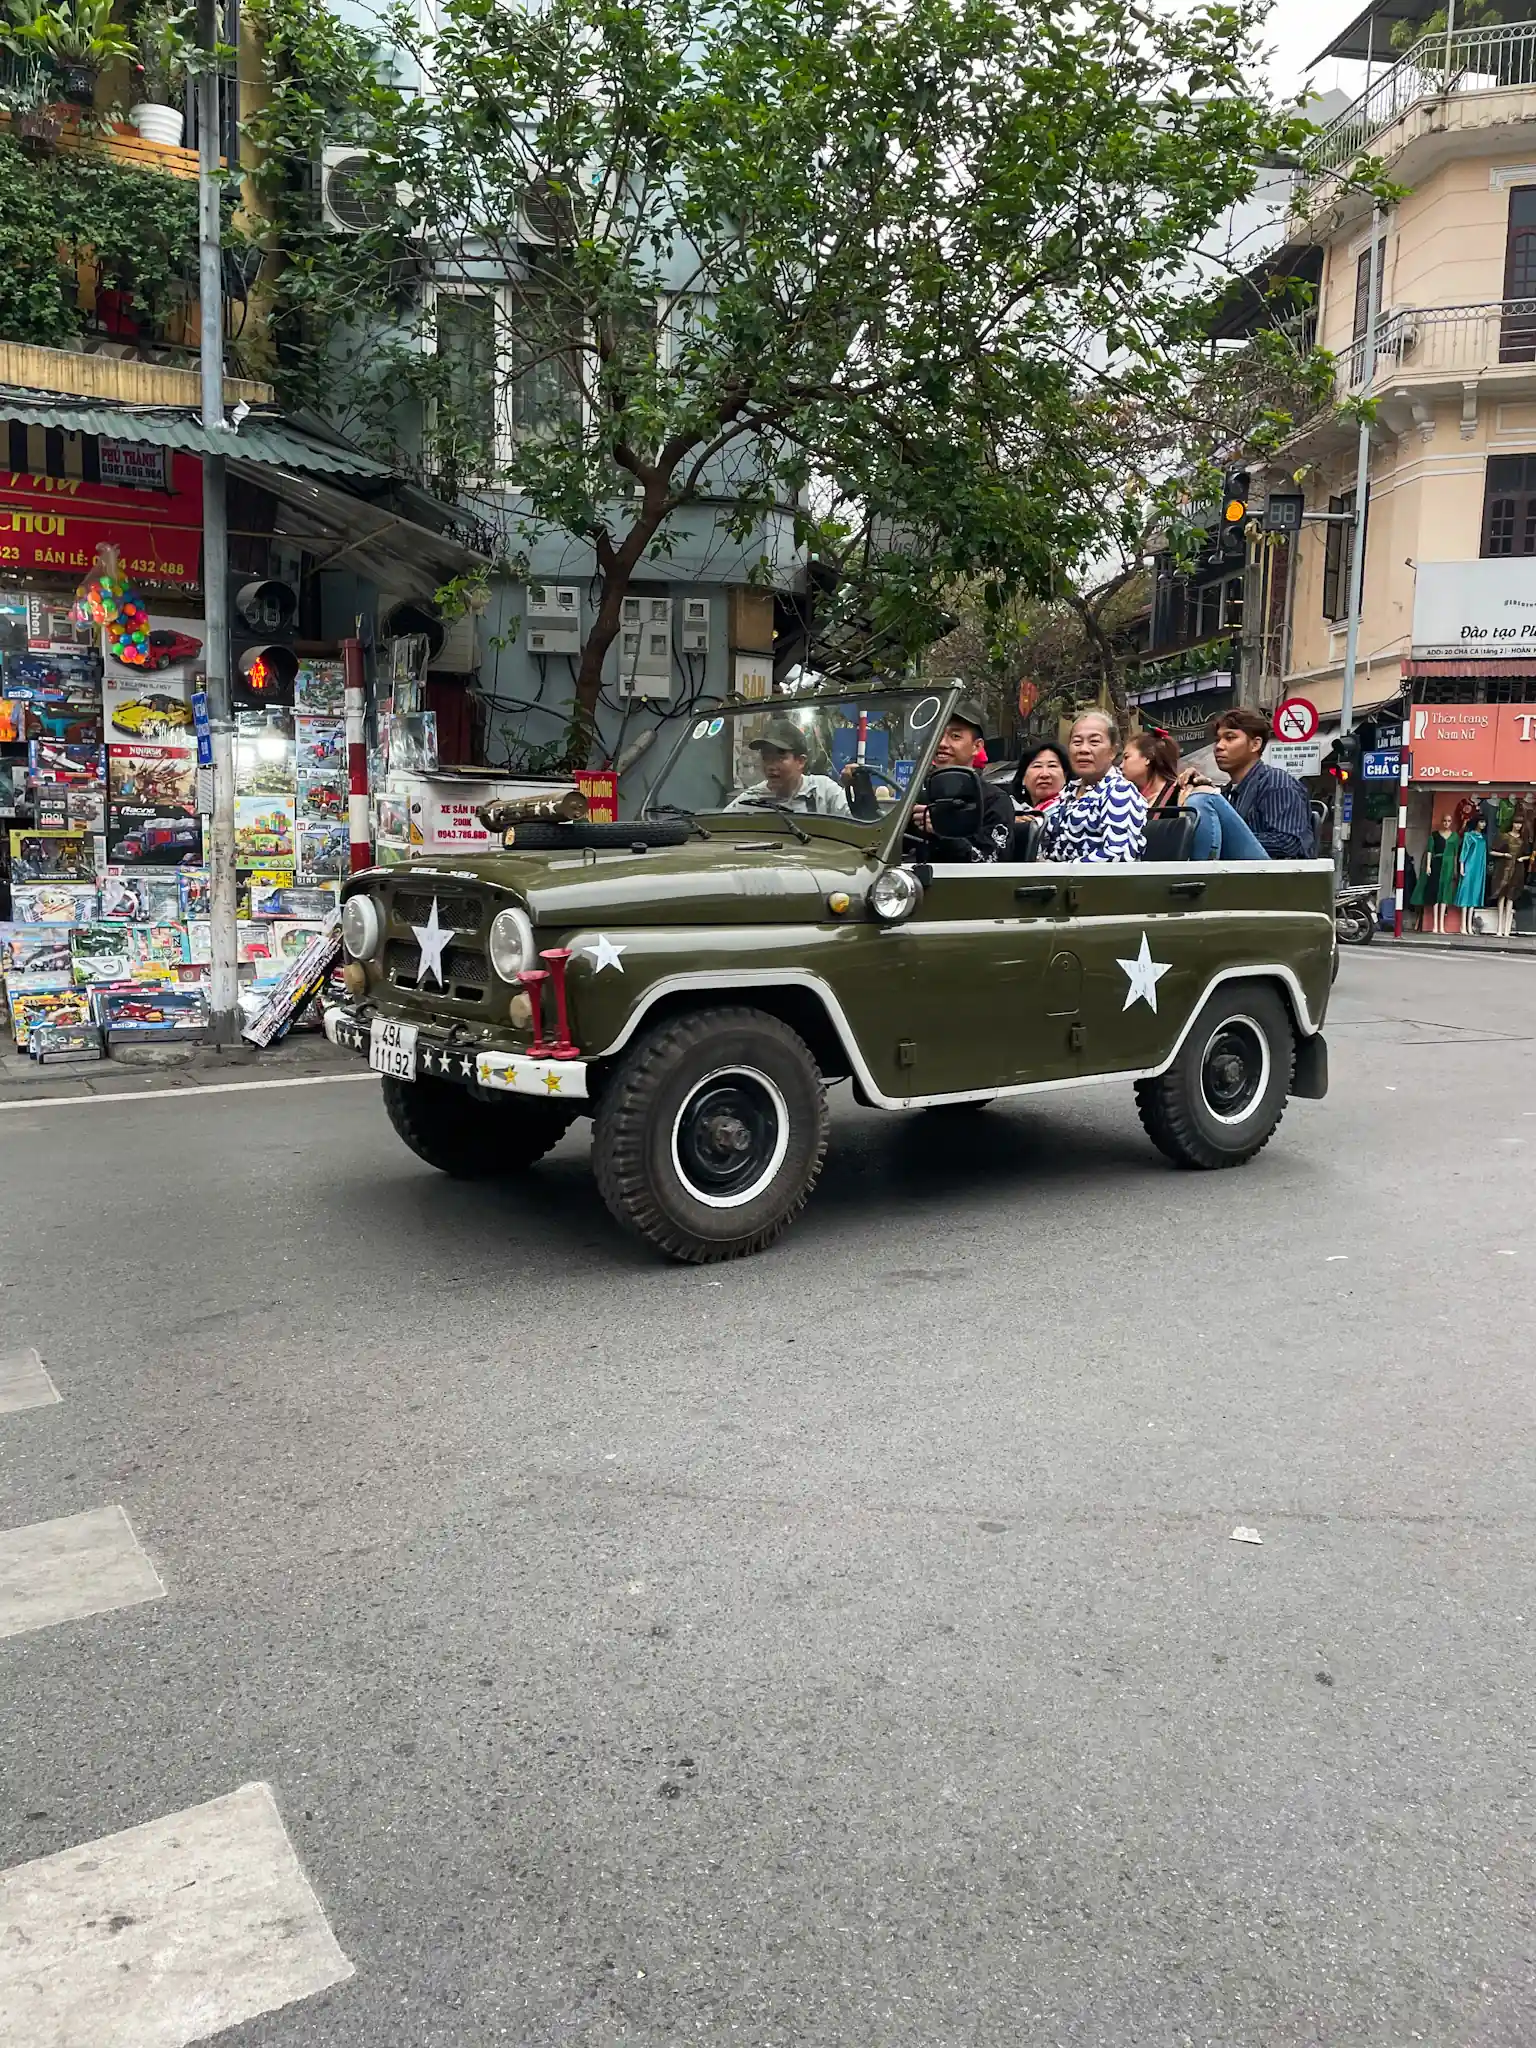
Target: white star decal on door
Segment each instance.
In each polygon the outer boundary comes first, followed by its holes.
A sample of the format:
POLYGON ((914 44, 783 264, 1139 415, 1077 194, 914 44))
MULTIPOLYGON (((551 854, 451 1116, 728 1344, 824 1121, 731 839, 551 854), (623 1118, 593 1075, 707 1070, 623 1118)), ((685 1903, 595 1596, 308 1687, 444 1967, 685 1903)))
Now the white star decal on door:
POLYGON ((624 970, 620 955, 627 949, 625 944, 614 945, 605 934, 597 934, 590 953, 594 974, 602 972, 605 968, 612 967, 622 974, 624 970))
POLYGON ((1152 959, 1147 935, 1143 931, 1139 953, 1135 959, 1119 959, 1117 963, 1130 979, 1123 1007, 1127 1011, 1136 1001, 1145 1000, 1152 1011, 1157 1012, 1157 983, 1164 974, 1169 971, 1172 963, 1158 963, 1152 959))
POLYGON ((453 936, 453 927, 442 927, 439 921, 438 901, 434 894, 428 922, 424 925, 411 927, 420 949, 420 960, 417 985, 421 986, 430 972, 440 988, 445 986, 442 970, 442 955, 453 936))

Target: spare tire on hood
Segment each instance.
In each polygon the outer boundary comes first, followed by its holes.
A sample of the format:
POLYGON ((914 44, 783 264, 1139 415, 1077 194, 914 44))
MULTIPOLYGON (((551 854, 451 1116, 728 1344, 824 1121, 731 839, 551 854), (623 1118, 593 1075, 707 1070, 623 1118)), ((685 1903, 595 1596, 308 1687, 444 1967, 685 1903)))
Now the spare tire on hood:
POLYGON ((542 819, 508 825, 503 836, 503 844, 516 851, 538 851, 596 849, 640 849, 681 846, 688 841, 693 829, 683 820, 640 820, 628 822, 556 822, 542 819))

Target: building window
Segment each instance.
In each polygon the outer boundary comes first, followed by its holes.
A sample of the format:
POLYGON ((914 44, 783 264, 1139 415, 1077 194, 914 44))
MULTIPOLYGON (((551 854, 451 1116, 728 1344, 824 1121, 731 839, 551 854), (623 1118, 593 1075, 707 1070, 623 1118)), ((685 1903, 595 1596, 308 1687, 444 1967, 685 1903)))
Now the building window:
MULTIPOLYGON (((1371 251, 1367 250, 1358 258, 1352 327, 1352 341, 1358 342, 1365 336, 1369 318, 1371 251)), ((1379 309, 1382 278, 1378 269, 1378 305, 1379 309)))
POLYGON ((556 292, 520 285, 508 293, 507 346, 507 419, 513 443, 551 435, 579 420, 581 329, 573 311, 556 292))
POLYGON ((580 420, 581 325, 562 294, 532 284, 437 287, 435 298, 436 353, 446 370, 432 412, 430 434, 435 469, 444 482, 489 482, 496 475, 515 475, 519 445, 552 435, 580 420))
MULTIPOLYGON (((1348 614, 1355 536, 1355 528, 1352 522, 1356 494, 1352 491, 1330 497, 1328 508, 1331 515, 1346 514, 1347 518, 1333 518, 1326 530, 1323 589, 1323 614, 1329 621, 1339 621, 1348 614)), ((1366 534, 1368 538, 1369 497, 1367 498, 1366 534)))
POLYGON ((445 482, 488 478, 494 463, 497 300, 494 292, 439 292, 436 299, 436 350, 445 371, 432 425, 434 465, 445 482))
POLYGON ((1500 334, 1500 362, 1536 362, 1536 186, 1512 188, 1509 197, 1504 288, 1505 305, 1500 334))
POLYGON ((1482 557, 1527 556, 1536 555, 1536 455, 1494 456, 1487 459, 1481 549, 1482 557))

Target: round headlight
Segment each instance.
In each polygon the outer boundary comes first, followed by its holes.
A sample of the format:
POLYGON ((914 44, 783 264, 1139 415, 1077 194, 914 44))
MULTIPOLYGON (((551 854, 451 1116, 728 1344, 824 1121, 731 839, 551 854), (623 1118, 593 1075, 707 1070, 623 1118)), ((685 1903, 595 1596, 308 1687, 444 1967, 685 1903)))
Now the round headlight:
POLYGON ((359 894, 348 899, 342 910, 341 928, 344 949, 351 958, 364 960, 377 953, 382 931, 379 909, 368 895, 359 894))
POLYGON ((489 935, 489 953, 492 966, 498 978, 509 983, 515 981, 519 973, 532 968, 535 963, 534 941, 530 920, 522 909, 511 908, 499 912, 491 924, 489 935))
POLYGON ((911 914, 921 900, 922 892, 920 883, 907 869, 897 867, 885 870, 876 879, 869 893, 870 906, 877 918, 886 923, 898 922, 911 914))

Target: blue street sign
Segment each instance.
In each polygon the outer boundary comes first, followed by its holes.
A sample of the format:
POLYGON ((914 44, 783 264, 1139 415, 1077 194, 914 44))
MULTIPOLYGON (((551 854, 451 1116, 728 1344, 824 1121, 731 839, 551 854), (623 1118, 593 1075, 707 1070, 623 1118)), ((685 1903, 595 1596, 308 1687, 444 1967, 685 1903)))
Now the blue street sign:
POLYGON ((212 768, 213 756, 207 694, 202 689, 191 692, 190 702, 193 714, 196 739, 196 753, 197 765, 202 768, 212 768))
POLYGON ((1348 824, 1352 822, 1353 804, 1354 800, 1353 792, 1345 791, 1342 796, 1342 822, 1348 824))
POLYGON ((1364 779, 1398 781, 1400 774, 1400 748, 1383 748, 1364 752, 1362 772, 1364 779))

